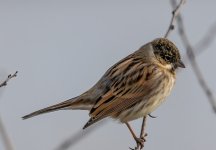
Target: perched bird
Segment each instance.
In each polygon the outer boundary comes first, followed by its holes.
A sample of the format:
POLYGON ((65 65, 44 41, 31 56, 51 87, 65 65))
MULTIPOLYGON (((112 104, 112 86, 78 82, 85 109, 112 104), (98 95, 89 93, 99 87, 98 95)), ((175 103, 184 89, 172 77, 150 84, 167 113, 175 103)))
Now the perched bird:
MULTIPOLYGON (((84 93, 78 96, 46 108, 30 113, 22 118, 25 119, 42 114, 58 110, 73 109, 89 110, 90 119, 83 128, 84 129, 104 118, 109 117, 116 119, 130 127, 128 122, 145 116, 149 114, 157 108, 170 93, 174 85, 176 77, 175 71, 179 67, 185 68, 180 56, 179 51, 173 43, 167 39, 163 38, 158 38, 146 44, 136 51, 118 62, 109 69, 106 72, 98 82, 94 86, 84 93)), ((138 138, 134 136, 136 141, 140 142, 138 138)))

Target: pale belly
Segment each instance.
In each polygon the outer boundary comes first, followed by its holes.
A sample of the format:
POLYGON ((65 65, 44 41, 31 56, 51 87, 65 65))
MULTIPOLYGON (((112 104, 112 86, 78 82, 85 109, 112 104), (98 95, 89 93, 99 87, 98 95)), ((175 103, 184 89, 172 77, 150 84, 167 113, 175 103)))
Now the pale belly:
POLYGON ((124 123, 125 122, 131 121, 145 116, 149 114, 154 111, 157 107, 161 105, 161 103, 163 103, 167 96, 169 96, 172 89, 175 83, 175 78, 171 77, 165 86, 162 84, 164 84, 163 82, 157 87, 161 89, 157 94, 152 95, 149 99, 149 96, 147 99, 147 96, 143 98, 143 100, 139 103, 137 104, 133 107, 127 110, 126 110, 119 115, 117 119, 124 123), (161 88, 164 86, 166 88, 161 88))

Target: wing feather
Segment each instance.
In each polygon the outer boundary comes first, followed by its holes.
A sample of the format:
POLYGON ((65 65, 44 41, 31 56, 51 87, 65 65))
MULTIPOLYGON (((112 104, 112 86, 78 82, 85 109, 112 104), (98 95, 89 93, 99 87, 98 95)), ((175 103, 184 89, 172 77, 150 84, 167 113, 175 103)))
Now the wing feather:
POLYGON ((136 58, 136 61, 132 60, 134 59, 132 56, 131 58, 127 58, 121 62, 118 63, 109 70, 108 71, 104 76, 106 78, 110 80, 109 85, 108 84, 110 90, 108 91, 99 98, 91 110, 90 113, 91 118, 90 119, 84 127, 85 128, 102 119, 109 116, 113 116, 114 114, 122 111, 126 109, 143 100, 143 98, 149 91, 152 82, 155 82, 156 79, 161 76, 162 71, 160 69, 159 70, 157 65, 153 64, 149 64, 140 59, 140 60, 136 58))

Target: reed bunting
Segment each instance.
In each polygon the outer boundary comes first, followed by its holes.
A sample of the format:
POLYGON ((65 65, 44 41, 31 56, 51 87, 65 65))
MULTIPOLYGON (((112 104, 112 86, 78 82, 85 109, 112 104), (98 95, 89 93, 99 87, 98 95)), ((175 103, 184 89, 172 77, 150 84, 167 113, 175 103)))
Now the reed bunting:
MULTIPOLYGON (((126 123, 130 130, 128 122, 145 116, 149 114, 157 108, 170 93, 175 83, 176 75, 175 71, 179 67, 185 68, 180 56, 179 51, 173 43, 167 39, 163 38, 158 38, 146 44, 136 51, 118 62, 109 69, 106 72, 98 82, 91 88, 89 90, 78 96, 62 102, 34 112, 22 117, 25 119, 45 113, 60 110, 72 109, 89 110, 90 118, 83 128, 84 129, 97 122, 107 117, 110 117, 118 120, 122 123, 126 123)), ((137 142, 140 142, 138 138, 134 137, 137 142)))

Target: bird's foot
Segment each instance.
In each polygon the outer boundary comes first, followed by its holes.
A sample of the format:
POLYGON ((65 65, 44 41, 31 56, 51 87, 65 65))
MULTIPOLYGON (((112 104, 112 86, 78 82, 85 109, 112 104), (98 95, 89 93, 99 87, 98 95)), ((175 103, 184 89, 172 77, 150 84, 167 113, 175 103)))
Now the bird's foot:
MULTIPOLYGON (((140 145, 141 149, 144 147, 144 142, 146 141, 145 138, 137 138, 135 139, 137 144, 138 145, 140 145)), ((138 147, 138 146, 137 146, 137 147, 138 147)))
POLYGON ((134 138, 137 144, 137 145, 134 149, 132 148, 129 149, 133 150, 139 150, 143 148, 144 146, 144 142, 146 142, 145 136, 146 138, 147 134, 147 132, 143 137, 137 138, 138 137, 134 138))

